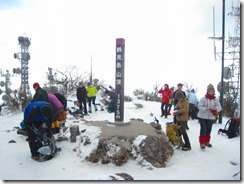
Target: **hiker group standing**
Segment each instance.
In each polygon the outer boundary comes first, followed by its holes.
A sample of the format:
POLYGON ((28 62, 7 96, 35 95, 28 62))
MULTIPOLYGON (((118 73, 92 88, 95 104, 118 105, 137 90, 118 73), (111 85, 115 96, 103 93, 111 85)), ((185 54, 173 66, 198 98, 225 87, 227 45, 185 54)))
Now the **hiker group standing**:
POLYGON ((83 81, 80 82, 79 83, 79 87, 77 89, 76 93, 77 99, 79 103, 79 108, 84 115, 87 115, 87 101, 88 103, 88 112, 91 113, 92 113, 92 104, 96 112, 98 110, 96 104, 96 102, 97 88, 94 86, 89 82, 88 81, 87 86, 86 88, 83 81), (84 108, 84 112, 83 110, 84 108))
MULTIPOLYGON (((181 127, 178 132, 182 140, 182 150, 185 151, 191 150, 191 145, 189 137, 186 130, 189 129, 187 123, 190 117, 199 120, 200 128, 199 141, 201 150, 202 149, 213 146, 210 142, 211 136, 212 125, 217 115, 222 109, 222 108, 218 100, 215 96, 215 90, 212 84, 207 85, 207 93, 202 97, 198 103, 194 90, 191 90, 187 95, 182 89, 183 84, 179 83, 175 92, 173 87, 169 88, 169 84, 166 84, 157 92, 162 95, 161 104, 161 117, 167 118, 170 113, 172 105, 174 106, 173 117, 173 122, 181 127), (197 106, 199 110, 198 115, 192 108, 197 106)), ((49 93, 41 87, 38 83, 34 83, 33 86, 35 93, 33 98, 30 104, 28 104, 24 111, 24 119, 22 125, 27 131, 29 145, 32 159, 39 161, 45 161, 54 157, 57 151, 56 143, 53 134, 59 133, 60 125, 59 124, 61 113, 66 111, 67 105, 67 99, 61 94, 56 94, 49 93), (44 152, 44 148, 48 150, 44 152)), ((96 102, 97 88, 90 83, 88 83, 86 88, 84 82, 80 81, 77 89, 76 94, 80 110, 85 114, 92 113, 92 104, 95 111, 97 111, 96 102), (88 110, 87 107, 87 101, 88 103, 88 110)), ((113 109, 116 97, 116 93, 111 86, 110 89, 104 92, 110 97, 112 107, 113 109)))
MULTIPOLYGON (((182 89, 183 84, 179 83, 177 86, 177 90, 171 93, 168 89, 168 85, 166 84, 164 85, 164 89, 161 89, 157 92, 162 95, 161 112, 161 117, 165 116, 166 119, 171 110, 167 109, 170 105, 170 99, 173 99, 174 110, 173 113, 173 122, 181 127, 178 132, 179 136, 183 136, 182 149, 183 151, 191 150, 191 146, 189 138, 186 130, 189 129, 188 125, 188 121, 190 117, 194 120, 194 119, 198 119, 200 126, 200 133, 199 138, 200 148, 203 149, 206 147, 212 147, 212 144, 210 142, 211 136, 212 124, 215 122, 219 112, 222 110, 219 100, 215 96, 215 90, 213 85, 209 84, 207 87, 207 93, 201 98, 199 103, 195 94, 195 90, 193 89, 186 94, 182 89), (195 110, 198 109, 198 112, 195 110)), ((170 90, 173 91, 173 88, 170 90)))

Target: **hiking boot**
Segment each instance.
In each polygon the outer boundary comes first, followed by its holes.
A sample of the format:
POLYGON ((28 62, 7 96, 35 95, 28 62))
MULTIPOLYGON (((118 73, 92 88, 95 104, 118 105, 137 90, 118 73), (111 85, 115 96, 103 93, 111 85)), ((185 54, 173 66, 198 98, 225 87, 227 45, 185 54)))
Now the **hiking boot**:
POLYGON ((212 147, 212 143, 211 145, 209 142, 204 144, 206 145, 204 146, 211 147, 212 147))
POLYGON ((31 158, 36 161, 41 162, 43 162, 51 159, 53 156, 49 155, 44 155, 46 156, 32 156, 31 158))
POLYGON ((189 146, 183 146, 182 149, 183 151, 187 151, 191 150, 191 147, 189 146))
POLYGON ((200 148, 203 149, 205 149, 205 144, 200 144, 200 148))
POLYGON ((90 106, 89 107, 89 108, 88 112, 91 113, 92 113, 92 110, 90 106))
POLYGON ((39 159, 39 156, 31 156, 32 159, 36 161, 40 160, 39 159))
POLYGON ((184 147, 186 145, 182 142, 180 141, 176 143, 176 149, 180 149, 180 147, 184 147))
POLYGON ((40 156, 38 161, 41 162, 43 162, 49 160, 54 156, 51 155, 44 155, 40 156))

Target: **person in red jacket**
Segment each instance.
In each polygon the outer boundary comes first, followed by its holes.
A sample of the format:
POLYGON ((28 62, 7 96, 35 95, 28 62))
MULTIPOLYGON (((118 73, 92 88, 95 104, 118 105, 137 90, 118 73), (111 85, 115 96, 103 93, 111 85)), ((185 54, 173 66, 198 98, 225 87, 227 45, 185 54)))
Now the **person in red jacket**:
POLYGON ((164 89, 162 88, 157 92, 162 95, 161 106, 161 117, 165 116, 166 119, 168 114, 167 111, 168 113, 168 108, 170 100, 171 94, 172 96, 172 92, 169 88, 169 85, 168 84, 164 84, 164 89))

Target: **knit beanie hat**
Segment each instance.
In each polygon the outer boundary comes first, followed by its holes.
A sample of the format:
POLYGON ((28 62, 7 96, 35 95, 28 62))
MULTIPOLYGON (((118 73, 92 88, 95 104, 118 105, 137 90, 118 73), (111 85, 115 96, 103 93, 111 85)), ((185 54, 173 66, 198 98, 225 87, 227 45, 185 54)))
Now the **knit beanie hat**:
POLYGON ((33 84, 33 88, 35 88, 40 86, 39 83, 37 83, 37 82, 33 84))
POLYGON ((207 92, 215 92, 214 86, 211 84, 210 83, 207 87, 207 92))
POLYGON ((83 85, 83 84, 82 80, 80 83, 79 81, 79 85, 83 85))
POLYGON ((176 94, 175 98, 177 99, 184 98, 184 95, 182 91, 177 91, 176 94))

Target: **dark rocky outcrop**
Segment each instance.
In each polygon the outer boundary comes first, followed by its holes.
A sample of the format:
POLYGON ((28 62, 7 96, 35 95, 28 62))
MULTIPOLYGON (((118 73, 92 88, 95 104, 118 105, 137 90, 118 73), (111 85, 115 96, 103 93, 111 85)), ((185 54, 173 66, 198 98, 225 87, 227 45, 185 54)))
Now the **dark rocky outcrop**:
POLYGON ((139 145, 134 144, 135 138, 130 138, 123 136, 115 136, 103 138, 100 138, 97 148, 85 159, 91 162, 96 163, 100 162, 103 164, 113 163, 117 166, 120 166, 125 163, 130 159, 136 160, 139 164, 143 166, 146 162, 157 168, 164 167, 166 166, 166 162, 170 156, 171 157, 173 153, 173 149, 172 145, 168 140, 167 136, 163 134, 155 136, 147 135, 149 136, 144 136, 145 138, 141 140, 139 145))

